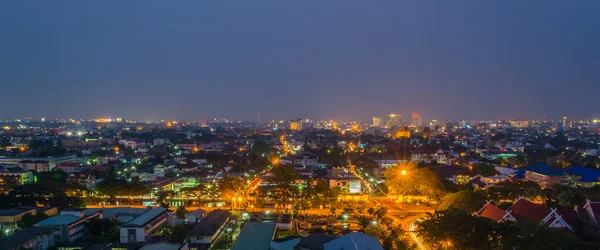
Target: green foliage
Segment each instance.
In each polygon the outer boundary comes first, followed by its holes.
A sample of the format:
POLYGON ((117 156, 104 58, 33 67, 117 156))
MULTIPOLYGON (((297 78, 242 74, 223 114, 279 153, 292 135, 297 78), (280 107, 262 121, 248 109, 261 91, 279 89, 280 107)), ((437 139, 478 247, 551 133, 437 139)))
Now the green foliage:
POLYGON ((119 237, 119 231, 117 222, 107 218, 101 219, 95 218, 86 222, 84 225, 88 234, 87 240, 95 242, 111 242, 118 241, 119 237))
POLYGON ((33 215, 29 213, 28 213, 24 215, 23 214, 21 221, 20 220, 17 224, 20 229, 23 229, 33 227, 33 225, 43 220, 48 218, 48 216, 44 213, 38 213, 35 215, 33 215))
POLYGON ((81 198, 79 197, 71 197, 70 207, 77 208, 86 208, 87 206, 87 202, 81 198))
POLYGON ((445 196, 441 201, 438 207, 439 210, 443 210, 451 208, 455 208, 463 210, 467 212, 475 212, 479 210, 486 202, 485 197, 479 193, 467 190, 463 190, 455 193, 450 193, 445 196))
POLYGON ((459 209, 450 208, 450 209, 438 211, 436 213, 428 215, 426 219, 417 223, 417 234, 425 239, 427 243, 435 249, 490 249, 494 241, 498 239, 498 235, 495 228, 497 223, 486 218, 474 216, 467 212, 459 209))
POLYGON ((268 153, 270 149, 270 145, 266 142, 262 141, 257 141, 253 144, 252 149, 252 151, 255 153, 260 154, 264 154, 268 153))
POLYGON ((492 200, 499 204, 504 200, 513 201, 519 198, 519 196, 524 196, 529 199, 533 200, 540 195, 542 191, 538 184, 534 182, 526 181, 514 181, 507 181, 500 183, 488 188, 486 191, 487 198, 492 200))
POLYGON ((51 182, 42 182, 26 184, 14 187, 8 194, 9 198, 12 199, 13 205, 24 205, 37 206, 38 204, 42 204, 50 206, 55 206, 61 209, 69 206, 69 204, 67 196, 64 190, 54 182, 50 181, 51 182))
POLYGON ((408 174, 402 176, 401 167, 397 166, 389 169, 385 172, 386 182, 391 193, 402 194, 417 194, 429 196, 433 198, 443 195, 444 191, 443 185, 435 173, 434 173, 428 168, 415 168, 407 170, 408 174))
POLYGON ((176 213, 177 218, 185 218, 187 214, 187 212, 184 206, 181 206, 177 208, 176 213))
POLYGON ((486 163, 479 163, 472 169, 476 172, 483 176, 494 176, 500 174, 495 168, 493 165, 486 163))
POLYGON ((191 228, 184 224, 180 224, 173 227, 172 231, 171 240, 173 242, 179 243, 184 242, 187 237, 188 234, 191 230, 191 228))

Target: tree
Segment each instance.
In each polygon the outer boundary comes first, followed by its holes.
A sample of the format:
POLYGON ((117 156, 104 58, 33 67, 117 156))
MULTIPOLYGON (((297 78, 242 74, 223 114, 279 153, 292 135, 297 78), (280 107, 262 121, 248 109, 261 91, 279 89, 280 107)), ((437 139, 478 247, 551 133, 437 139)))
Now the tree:
POLYGON ((88 240, 96 242, 110 242, 117 241, 119 236, 118 226, 117 222, 107 218, 100 219, 98 218, 88 220, 84 225, 88 234, 88 240))
POLYGON ((34 215, 30 213, 28 213, 24 215, 23 214, 22 218, 17 224, 20 229, 23 229, 33 227, 33 225, 43 220, 49 218, 47 217, 49 216, 44 213, 38 213, 34 215))
POLYGON ((288 199, 293 197, 292 194, 293 190, 292 185, 299 177, 299 173, 298 173, 293 165, 277 165, 269 171, 273 174, 273 180, 277 185, 275 189, 274 189, 276 197, 281 208, 285 203, 288 199))
POLYGON ((179 243, 184 242, 188 234, 191 230, 187 225, 183 224, 179 224, 172 228, 172 230, 171 241, 174 242, 179 243))
POLYGON ((438 178, 436 174, 432 172, 429 168, 413 168, 411 169, 405 166, 397 166, 387 170, 385 173, 386 180, 390 193, 401 194, 419 194, 428 196, 432 198, 437 197, 443 194, 443 185, 438 178))
POLYGON ((495 227, 497 223, 487 218, 475 216, 462 210, 451 208, 446 210, 437 211, 433 214, 429 214, 426 219, 417 223, 416 231, 419 236, 424 238, 434 249, 490 249, 499 236, 495 227))
POLYGON ((81 198, 77 197, 71 197, 70 207, 75 208, 86 208, 87 206, 87 202, 81 198))
POLYGON ((182 219, 186 217, 187 213, 187 212, 184 206, 181 206, 177 208, 176 213, 177 218, 181 218, 182 219))
POLYGON ((486 163, 479 163, 472 169, 476 172, 483 176, 494 176, 500 174, 495 168, 493 165, 486 163))
POLYGON ((466 212, 475 212, 479 210, 486 202, 485 197, 478 193, 472 191, 466 190, 448 194, 443 198, 442 198, 440 203, 438 207, 439 210, 443 210, 451 208, 455 208, 463 210, 466 212))
POLYGON ((522 181, 515 180, 511 181, 506 181, 495 185, 491 187, 487 188, 486 192, 487 198, 493 200, 498 204, 502 203, 502 201, 513 201, 517 199, 521 196, 524 196, 529 199, 533 200, 541 194, 541 189, 537 183, 529 181, 522 181))

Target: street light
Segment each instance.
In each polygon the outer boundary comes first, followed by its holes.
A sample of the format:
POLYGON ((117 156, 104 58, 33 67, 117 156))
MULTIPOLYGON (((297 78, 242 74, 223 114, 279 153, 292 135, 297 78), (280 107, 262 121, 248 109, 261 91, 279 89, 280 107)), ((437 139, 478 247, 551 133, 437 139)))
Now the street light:
POLYGON ((401 175, 407 175, 407 171, 405 170, 401 170, 401 175))

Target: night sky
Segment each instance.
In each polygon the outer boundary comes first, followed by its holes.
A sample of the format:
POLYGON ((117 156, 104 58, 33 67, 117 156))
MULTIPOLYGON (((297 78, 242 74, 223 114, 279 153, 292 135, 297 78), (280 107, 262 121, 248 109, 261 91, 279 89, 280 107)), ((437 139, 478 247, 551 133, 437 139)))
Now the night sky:
POLYGON ((201 116, 253 120, 260 110, 263 120, 300 118, 325 119, 368 119, 391 112, 406 114, 420 112, 425 122, 434 119, 454 119, 459 108, 461 119, 542 119, 544 115, 553 120, 566 115, 579 119, 590 119, 600 115, 600 0, 481 1, 396 1, 333 0, 155 1, 0 1, 0 119, 29 116, 88 118, 106 116, 140 119, 197 119, 201 116))

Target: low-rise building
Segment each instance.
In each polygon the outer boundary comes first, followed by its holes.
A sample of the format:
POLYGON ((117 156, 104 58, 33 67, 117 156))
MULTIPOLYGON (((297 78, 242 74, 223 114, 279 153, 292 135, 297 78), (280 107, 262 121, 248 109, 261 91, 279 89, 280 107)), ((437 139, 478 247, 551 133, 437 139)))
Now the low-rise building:
POLYGON ((575 186, 588 187, 592 187, 600 184, 600 171, 593 169, 580 166, 574 166, 565 170, 566 177, 568 178, 570 184, 575 186))
POLYGON ((17 165, 21 167, 27 168, 28 170, 45 171, 50 171, 55 168, 57 164, 68 162, 77 162, 77 155, 59 155, 61 156, 41 157, 0 157, 0 165, 4 164, 9 165, 17 165))
POLYGON ((45 207, 23 206, 11 208, 10 209, 0 210, 0 230, 6 233, 11 233, 19 229, 19 223, 26 214, 36 215, 40 213, 44 213, 48 216, 53 216, 59 213, 57 207, 45 207))
POLYGON ((34 226, 55 229, 55 236, 57 241, 62 242, 72 242, 85 236, 85 228, 84 224, 91 219, 96 218, 102 218, 102 210, 70 209, 60 211, 60 214, 41 221, 35 224, 34 226))
POLYGON ((34 227, 22 230, 10 235, 0 238, 0 249, 13 250, 27 249, 36 250, 45 250, 55 245, 55 230, 57 230, 53 228, 37 227, 34 227))
POLYGON ((67 180, 66 180, 68 184, 72 184, 87 188, 89 190, 94 189, 96 185, 96 180, 95 175, 96 174, 92 173, 72 172, 67 175, 67 180))
POLYGON ((569 182, 569 178, 565 176, 562 169, 554 168, 547 164, 548 163, 538 162, 526 168, 525 175, 525 179, 538 183, 542 188, 546 188, 551 187, 555 185, 567 185, 569 182))
POLYGON ((16 167, 14 168, 9 168, 0 170, 0 192, 4 193, 8 192, 12 185, 21 185, 34 182, 33 172, 25 170, 21 168, 16 167))
POLYGON ((315 154, 308 152, 301 152, 294 157, 293 164, 294 166, 303 168, 310 167, 317 165, 318 165, 318 158, 315 154))
POLYGON ((154 235, 162 228, 166 226, 170 226, 172 223, 172 214, 167 208, 156 208, 149 210, 133 219, 120 227, 120 243, 132 243, 145 242, 154 235))
POLYGON ((196 249, 209 249, 216 241, 221 233, 229 223, 231 214, 230 212, 223 210, 215 210, 210 213, 198 223, 196 225, 188 235, 189 239, 189 248, 193 250, 196 249))
POLYGON ((277 226, 275 223, 257 222, 248 222, 243 228, 240 233, 238 237, 234 243, 231 249, 234 250, 261 250, 270 249, 271 242, 275 237, 277 230, 277 226))
POLYGON ((447 162, 447 156, 443 150, 441 149, 413 149, 411 152, 411 156, 410 160, 413 162, 420 163, 429 163, 446 164, 447 162))

